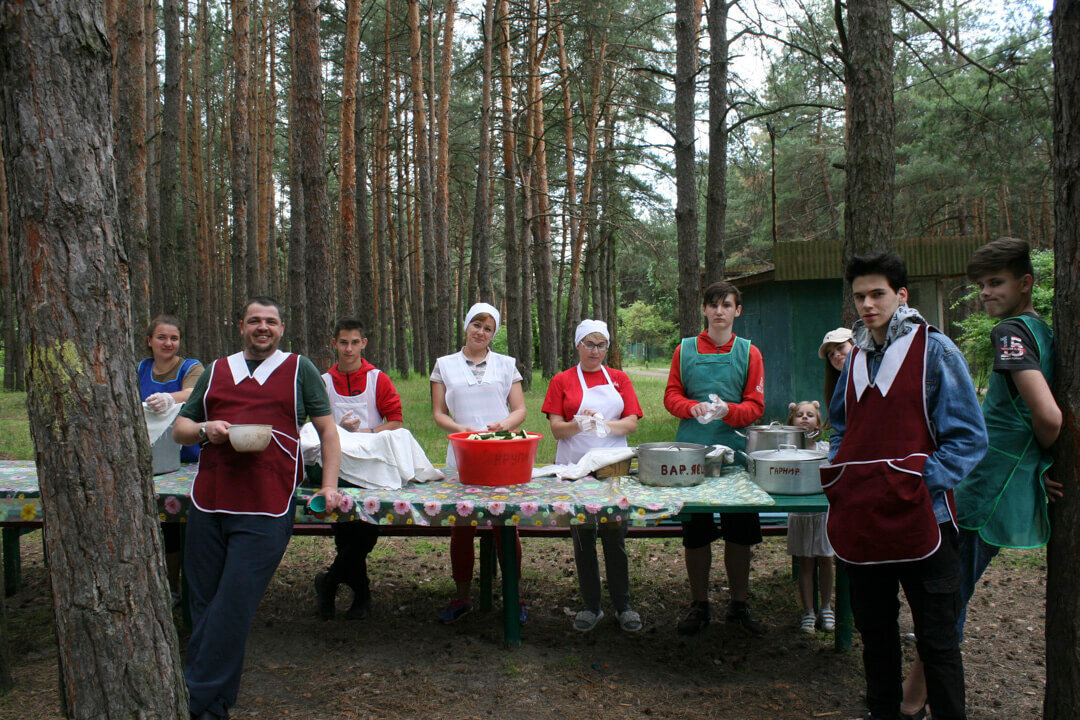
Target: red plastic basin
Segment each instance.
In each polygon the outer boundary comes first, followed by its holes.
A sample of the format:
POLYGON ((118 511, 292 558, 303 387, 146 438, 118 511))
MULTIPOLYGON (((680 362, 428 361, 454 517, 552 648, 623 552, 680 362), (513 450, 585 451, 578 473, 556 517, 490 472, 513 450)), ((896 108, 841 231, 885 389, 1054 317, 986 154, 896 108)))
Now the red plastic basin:
POLYGON ((500 486, 526 483, 530 481, 538 445, 544 435, 529 432, 529 438, 502 440, 468 440, 468 431, 446 435, 452 445, 457 464, 459 479, 463 484, 493 486, 500 486))

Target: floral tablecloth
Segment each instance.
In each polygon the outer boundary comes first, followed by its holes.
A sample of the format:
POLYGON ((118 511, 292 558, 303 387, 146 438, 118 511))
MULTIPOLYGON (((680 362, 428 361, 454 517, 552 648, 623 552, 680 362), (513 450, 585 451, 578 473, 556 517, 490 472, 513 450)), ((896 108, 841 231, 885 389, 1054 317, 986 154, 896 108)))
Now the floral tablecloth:
MULTIPOLYGON (((774 504, 773 498, 757 487, 742 468, 728 468, 721 477, 709 478, 699 486, 681 488, 645 486, 633 477, 563 481, 550 478, 534 480, 525 484, 498 487, 462 485, 451 472, 445 481, 409 485, 399 490, 370 490, 352 487, 341 488, 354 502, 349 512, 338 512, 320 519, 307 511, 305 502, 314 489, 302 487, 297 489, 297 522, 317 522, 359 520, 388 525, 451 526, 461 524, 483 527, 507 524, 525 526, 565 526, 589 522, 628 522, 634 525, 654 524, 679 514, 685 505, 706 506, 720 510, 749 506, 765 509, 774 504)), ((40 496, 34 462, 0 462, 0 522, 37 521, 41 519, 40 496)), ((190 504, 189 495, 197 465, 183 465, 178 471, 153 477, 162 521, 184 521, 190 504)))

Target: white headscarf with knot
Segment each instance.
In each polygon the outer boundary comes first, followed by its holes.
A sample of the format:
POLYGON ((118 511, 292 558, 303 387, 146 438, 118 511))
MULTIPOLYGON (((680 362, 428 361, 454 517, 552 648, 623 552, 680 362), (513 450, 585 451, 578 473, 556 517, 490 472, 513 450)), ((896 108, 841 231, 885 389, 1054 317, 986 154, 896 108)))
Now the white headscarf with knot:
POLYGON ((594 333, 598 333, 610 342, 610 336, 606 322, 600 320, 590 319, 584 319, 577 327, 575 331, 574 344, 576 346, 587 336, 594 333))
POLYGON ((492 316, 495 324, 495 329, 493 335, 497 334, 500 324, 500 313, 493 305, 479 301, 470 307, 464 319, 465 327, 468 327, 472 320, 479 314, 488 314, 492 316))

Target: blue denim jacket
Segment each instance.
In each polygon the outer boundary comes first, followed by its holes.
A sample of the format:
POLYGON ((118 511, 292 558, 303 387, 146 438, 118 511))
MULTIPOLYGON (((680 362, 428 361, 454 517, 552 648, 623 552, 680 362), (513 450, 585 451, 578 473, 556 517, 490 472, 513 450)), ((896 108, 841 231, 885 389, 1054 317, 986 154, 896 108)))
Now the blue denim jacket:
MULTIPOLYGON (((933 436, 938 449, 930 455, 924 467, 924 480, 930 493, 936 518, 939 523, 951 520, 945 497, 946 491, 958 485, 983 457, 988 447, 986 428, 965 358, 955 344, 941 332, 931 328, 927 335, 927 352, 925 374, 925 397, 933 436)), ((830 401, 829 422, 834 431, 830 440, 829 461, 834 458, 844 435, 846 423, 845 393, 851 356, 849 355, 830 401)), ((888 344, 867 353, 870 381, 875 378, 888 344)), ((903 432, 902 428, 893 427, 883 422, 882 432, 903 432)))

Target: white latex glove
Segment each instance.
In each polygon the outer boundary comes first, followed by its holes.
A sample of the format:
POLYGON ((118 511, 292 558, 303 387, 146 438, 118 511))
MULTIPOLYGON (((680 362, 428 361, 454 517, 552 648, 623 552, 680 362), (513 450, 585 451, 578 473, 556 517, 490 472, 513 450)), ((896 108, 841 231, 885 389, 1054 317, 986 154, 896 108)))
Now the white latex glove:
POLYGON ((176 402, 172 395, 168 393, 155 393, 146 398, 145 402, 148 408, 153 412, 159 414, 166 412, 174 406, 176 402))
POLYGON ((352 410, 348 410, 343 416, 339 424, 342 427, 348 431, 355 432, 359 430, 361 425, 361 420, 352 410))
POLYGON ((701 415, 697 416, 697 419, 700 424, 707 424, 717 419, 721 419, 727 415, 729 411, 729 405, 716 394, 710 394, 709 409, 701 415))
POLYGON ((610 433, 610 429, 600 414, 596 414, 594 422, 595 433, 598 438, 606 438, 610 433))
POLYGON ((582 434, 586 434, 594 432, 596 428, 596 424, 593 415, 588 415, 578 414, 573 417, 579 428, 582 434))

